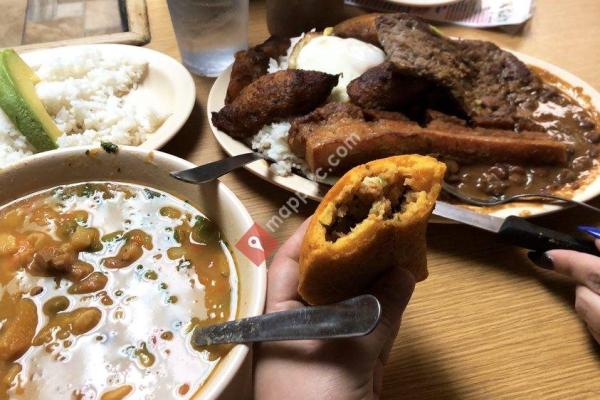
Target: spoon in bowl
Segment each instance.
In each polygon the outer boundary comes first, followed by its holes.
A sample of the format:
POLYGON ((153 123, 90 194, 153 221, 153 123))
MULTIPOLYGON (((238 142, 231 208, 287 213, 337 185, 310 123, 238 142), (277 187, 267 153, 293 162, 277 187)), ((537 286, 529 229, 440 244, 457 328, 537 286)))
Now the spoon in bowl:
POLYGON ((188 183, 199 184, 210 182, 228 173, 249 163, 262 159, 266 159, 266 157, 256 152, 252 152, 234 156, 232 156, 193 168, 176 172, 171 172, 170 175, 177 179, 188 183))
POLYGON ((381 317, 381 306, 377 298, 371 295, 361 295, 342 302, 329 305, 308 307, 256 316, 195 329, 192 338, 192 343, 199 346, 233 343, 244 343, 272 341, 346 338, 367 335, 373 331, 378 324, 381 317))

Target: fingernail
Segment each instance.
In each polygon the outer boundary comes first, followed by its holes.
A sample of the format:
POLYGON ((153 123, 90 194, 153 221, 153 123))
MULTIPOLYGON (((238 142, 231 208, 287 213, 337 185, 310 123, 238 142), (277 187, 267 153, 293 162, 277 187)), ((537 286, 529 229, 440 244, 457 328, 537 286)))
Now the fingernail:
POLYGON ((578 230, 591 236, 597 239, 600 239, 600 228, 591 226, 585 226, 581 225, 583 226, 578 226, 578 230))
POLYGON ((527 255, 530 260, 539 267, 550 270, 554 269, 553 260, 548 254, 544 252, 530 251, 527 255))

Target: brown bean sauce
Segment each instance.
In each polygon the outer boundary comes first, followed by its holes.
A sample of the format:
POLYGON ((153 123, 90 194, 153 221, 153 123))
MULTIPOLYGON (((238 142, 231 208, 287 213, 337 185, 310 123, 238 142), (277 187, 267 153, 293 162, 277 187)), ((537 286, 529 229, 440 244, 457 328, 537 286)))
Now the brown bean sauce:
POLYGON ((542 79, 548 87, 548 96, 541 101, 521 103, 520 108, 538 125, 542 127, 550 136, 568 145, 569 151, 568 163, 564 166, 540 166, 514 165, 505 163, 464 165, 454 160, 446 160, 448 168, 446 181, 458 188, 466 194, 476 197, 496 196, 503 197, 523 193, 548 193, 573 191, 579 188, 591 169, 598 163, 600 132, 598 128, 598 115, 591 107, 585 104, 585 99, 578 93, 578 89, 572 87, 546 71, 531 67, 542 79), (561 91, 561 95, 556 95, 555 87, 561 91))

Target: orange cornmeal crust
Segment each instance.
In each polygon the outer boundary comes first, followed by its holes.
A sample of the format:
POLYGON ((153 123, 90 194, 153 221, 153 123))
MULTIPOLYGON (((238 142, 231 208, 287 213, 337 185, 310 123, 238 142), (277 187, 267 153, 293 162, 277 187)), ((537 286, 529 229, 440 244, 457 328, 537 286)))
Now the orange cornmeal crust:
POLYGON ((401 155, 373 161, 356 167, 349 171, 330 189, 317 209, 310 223, 302 243, 300 261, 299 293, 308 304, 325 304, 343 300, 364 292, 387 269, 393 267, 406 269, 412 273, 417 281, 422 281, 428 276, 426 256, 426 225, 439 193, 446 166, 432 157, 416 155, 401 155), (353 228, 351 232, 333 242, 326 240, 326 229, 334 220, 338 206, 350 199, 367 176, 380 176, 387 182, 403 183, 416 193, 416 201, 408 203, 405 210, 396 213, 389 219, 369 213, 368 217, 353 228), (407 177, 406 182, 402 179, 395 181, 399 177, 407 177))

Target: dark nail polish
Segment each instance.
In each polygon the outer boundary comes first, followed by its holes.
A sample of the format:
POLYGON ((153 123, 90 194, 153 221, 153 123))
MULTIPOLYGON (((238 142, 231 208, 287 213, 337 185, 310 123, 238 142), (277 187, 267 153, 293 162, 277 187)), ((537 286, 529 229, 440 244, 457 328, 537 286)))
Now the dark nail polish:
POLYGON ((591 236, 595 238, 596 239, 600 239, 600 229, 599 227, 587 226, 578 226, 578 230, 591 236))
POLYGON ((542 252, 530 251, 528 254, 528 258, 535 264, 539 267, 550 270, 554 269, 553 261, 551 257, 546 254, 548 253, 542 252))

